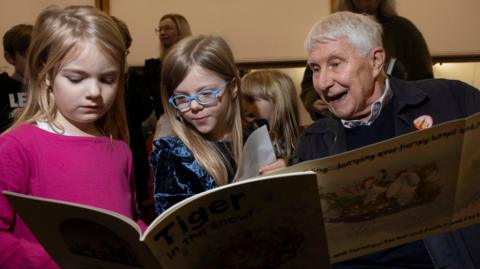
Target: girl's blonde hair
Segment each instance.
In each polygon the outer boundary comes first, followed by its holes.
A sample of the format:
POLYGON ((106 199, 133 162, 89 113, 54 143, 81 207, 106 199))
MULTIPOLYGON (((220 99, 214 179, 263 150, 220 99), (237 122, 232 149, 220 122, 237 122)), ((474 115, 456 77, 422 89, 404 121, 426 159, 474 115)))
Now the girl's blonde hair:
POLYGON ((31 123, 41 120, 46 120, 58 129, 63 130, 62 126, 54 122, 57 111, 51 91, 51 86, 63 65, 78 55, 75 51, 80 43, 84 42, 93 44, 109 58, 116 66, 119 71, 119 77, 117 93, 114 103, 110 109, 102 118, 98 119, 95 123, 100 132, 115 139, 121 139, 128 142, 128 133, 124 102, 124 74, 126 49, 122 36, 111 17, 91 6, 70 6, 62 9, 56 6, 51 6, 42 11, 36 21, 32 35, 32 40, 27 58, 26 71, 26 81, 28 97, 26 106, 10 129, 14 128, 22 123, 31 123))
MULTIPOLYGON (((166 14, 161 17, 160 21, 162 21, 166 19, 171 19, 175 24, 177 28, 178 40, 179 41, 187 37, 192 35, 191 29, 189 24, 186 18, 183 16, 179 14, 172 13, 170 14, 166 14)), ((169 51, 172 48, 165 48, 161 42, 161 53, 160 58, 163 59, 169 51)))
POLYGON ((241 92, 242 98, 242 102, 246 102, 253 97, 259 97, 271 103, 273 107, 273 111, 269 125, 272 141, 277 154, 284 159, 289 160, 294 156, 295 150, 300 134, 300 129, 299 125, 300 119, 298 100, 297 93, 293 81, 288 75, 276 70, 258 70, 246 74, 242 79, 242 87, 241 92))
POLYGON ((195 127, 184 121, 174 108, 168 103, 168 99, 176 88, 184 79, 192 67, 196 66, 212 72, 228 82, 227 86, 222 96, 222 102, 226 102, 226 110, 222 124, 229 136, 230 148, 234 160, 239 164, 243 147, 243 123, 238 94, 240 87, 239 73, 231 50, 227 43, 220 37, 211 35, 205 36, 190 36, 178 42, 167 55, 163 63, 161 78, 161 90, 162 102, 174 132, 193 153, 194 157, 201 165, 215 180, 218 185, 227 184, 228 171, 234 172, 234 168, 229 166, 228 158, 219 151, 213 140, 197 131, 195 127))

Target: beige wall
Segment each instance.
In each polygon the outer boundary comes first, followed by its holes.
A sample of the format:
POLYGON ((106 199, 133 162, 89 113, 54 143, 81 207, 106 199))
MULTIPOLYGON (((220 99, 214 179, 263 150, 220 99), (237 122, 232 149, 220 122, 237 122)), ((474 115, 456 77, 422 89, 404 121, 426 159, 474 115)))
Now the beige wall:
MULTIPOLYGON (((123 19, 129 25, 134 41, 128 61, 133 65, 143 65, 144 59, 158 56, 158 40, 154 32, 161 15, 171 12, 177 12, 185 15, 191 23, 193 32, 197 34, 215 33, 224 36, 232 47, 238 61, 293 60, 307 58, 303 48, 303 40, 312 24, 330 11, 329 0, 304 0, 300 1, 282 0, 245 0, 239 1, 217 0, 110 0, 111 14, 123 19)), ((480 54, 480 35, 477 31, 480 27, 480 17, 478 13, 480 6, 480 0, 397 0, 397 7, 400 14, 412 20, 424 34, 433 55, 470 54, 480 54)), ((94 0, 0 0, 0 34, 17 23, 33 23, 34 19, 41 9, 50 4, 66 5, 71 4, 94 4, 94 0)), ((1 56, 0 63, 0 70, 12 70, 1 56)))
POLYGON ((480 62, 468 62, 466 63, 451 63, 435 64, 433 67, 434 74, 436 78, 440 78, 455 79, 460 80, 469 84, 480 90, 480 62))
POLYGON ((190 23, 194 34, 205 34, 214 33, 223 36, 231 46, 238 61, 290 60, 304 59, 303 40, 312 24, 321 17, 329 13, 330 9, 329 0, 304 0, 300 2, 288 0, 246 0, 238 1, 216 0, 195 0, 190 1, 168 0, 159 1, 153 0, 146 0, 136 1, 134 6, 130 0, 110 0, 112 14, 126 21, 133 35, 133 44, 129 58, 129 62, 133 65, 142 65, 145 58, 158 57, 158 39, 153 30, 157 27, 159 18, 165 13, 179 13, 185 16, 190 23))
MULTIPOLYGON (((154 33, 154 29, 158 23, 158 19, 165 13, 176 12, 185 15, 191 24, 194 34, 216 33, 225 37, 232 47, 238 61, 290 60, 295 59, 305 59, 306 55, 303 49, 303 40, 313 23, 330 12, 329 0, 304 0, 300 1, 282 0, 245 0, 241 1, 209 0, 184 1, 178 0, 145 0, 135 1, 134 6, 130 0, 110 0, 111 6, 111 13, 125 20, 133 33, 134 42, 129 60, 132 65, 142 65, 145 58, 155 57, 158 53, 158 40, 154 33)), ((480 54, 480 35, 477 31, 480 26, 480 17, 477 13, 480 9, 480 0, 423 0, 419 1, 405 0, 397 0, 397 8, 400 14, 412 20, 423 33, 433 55, 480 54)))
MULTIPOLYGON (((46 7, 53 4, 61 6, 73 5, 95 5, 95 0, 0 0, 0 36, 2 37, 5 32, 12 27, 17 24, 23 23, 28 24, 33 24, 40 11, 46 7)), ((0 59, 0 72, 6 71, 12 74, 13 70, 12 66, 7 63, 3 56, 3 41, 0 45, 1 56, 0 59)))
POLYGON ((422 32, 429 46, 432 55, 442 55, 473 54, 480 55, 480 35, 479 31, 480 25, 480 0, 397 0, 397 10, 401 15, 410 19, 422 32))

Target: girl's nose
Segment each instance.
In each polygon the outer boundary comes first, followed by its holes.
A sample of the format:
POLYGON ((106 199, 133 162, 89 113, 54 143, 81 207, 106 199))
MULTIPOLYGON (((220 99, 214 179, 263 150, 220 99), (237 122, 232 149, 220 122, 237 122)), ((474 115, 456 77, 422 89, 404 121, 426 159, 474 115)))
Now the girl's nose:
POLYGON ((87 97, 92 98, 98 98, 101 94, 101 87, 99 82, 97 81, 95 81, 90 84, 88 89, 87 92, 87 97))
POLYGON ((195 111, 198 110, 203 109, 203 105, 202 105, 195 100, 192 100, 190 104, 190 106, 191 110, 195 111))

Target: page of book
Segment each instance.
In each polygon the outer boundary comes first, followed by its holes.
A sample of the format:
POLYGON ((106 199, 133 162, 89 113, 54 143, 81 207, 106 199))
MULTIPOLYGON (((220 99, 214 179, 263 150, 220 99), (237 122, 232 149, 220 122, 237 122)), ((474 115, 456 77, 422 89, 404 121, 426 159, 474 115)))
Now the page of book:
POLYGON ((309 268, 313 265, 317 265, 321 268, 329 268, 328 248, 326 244, 319 195, 315 173, 311 173, 294 175, 283 175, 243 181, 200 194, 182 206, 170 211, 165 212, 164 216, 151 225, 144 241, 165 268, 309 268))
POLYGON ((478 223, 480 222, 480 188, 478 187, 480 178, 480 148, 479 144, 480 134, 480 116, 474 116, 467 119, 466 118, 465 127, 459 130, 459 133, 463 134, 464 138, 460 169, 458 179, 459 177, 455 205, 455 218, 454 223, 456 228, 469 224, 478 223))
POLYGON ((435 126, 429 129, 401 136, 373 145, 327 158, 304 162, 286 169, 285 172, 311 170, 317 172, 324 219, 332 262, 345 260, 377 251, 471 224, 479 222, 479 213, 480 185, 476 183, 479 176, 479 156, 478 145, 480 137, 479 129, 480 113, 465 119, 458 120, 435 126), (455 205, 459 208, 464 208, 468 205, 469 210, 458 211, 455 218, 455 205))
POLYGON ((84 269, 110 269, 159 268, 159 264, 143 243, 139 241, 141 231, 137 224, 125 216, 103 209, 72 203, 8 192, 3 192, 38 240, 61 268, 84 269))
POLYGON ((321 268, 329 268, 330 261, 323 222, 316 174, 311 171, 256 178, 235 183, 204 192, 183 201, 162 214, 149 226, 144 235, 140 239, 140 230, 134 222, 123 216, 109 211, 87 206, 8 192, 4 193, 39 241, 62 268, 86 269, 143 268, 189 269, 194 268, 310 268, 313 264, 321 268))

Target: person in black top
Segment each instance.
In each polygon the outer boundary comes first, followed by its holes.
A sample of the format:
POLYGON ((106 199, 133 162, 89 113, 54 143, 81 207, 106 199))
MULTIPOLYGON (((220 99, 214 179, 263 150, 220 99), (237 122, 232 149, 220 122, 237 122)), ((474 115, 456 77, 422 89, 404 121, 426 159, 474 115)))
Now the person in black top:
MULTIPOLYGON (((370 17, 350 12, 339 12, 330 15, 314 25, 305 41, 305 47, 309 55, 308 64, 313 74, 313 86, 316 92, 326 104, 332 115, 319 119, 303 132, 297 150, 297 163, 341 153, 417 130, 452 120, 466 117, 480 111, 480 91, 469 85, 459 81, 434 79, 408 81, 386 76, 384 69, 386 53, 382 45, 382 26, 370 17), (415 124, 420 118, 426 123, 422 125, 415 124)), ((474 225, 454 231, 429 237, 368 255, 334 264, 333 269, 349 268, 480 268, 480 225, 474 225)))
POLYGON ((23 84, 26 58, 28 49, 30 43, 33 26, 25 24, 20 24, 13 27, 5 33, 3 37, 4 57, 8 63, 14 66, 14 73, 10 77, 7 72, 0 73, 0 134, 10 126, 13 121, 15 110, 26 105, 26 95, 23 84))
MULTIPOLYGON (((149 175, 150 170, 148 162, 148 156, 146 142, 142 122, 146 120, 153 110, 153 103, 145 84, 140 74, 133 70, 128 70, 128 66, 126 66, 125 93, 125 104, 129 135, 129 143, 133 158, 137 198, 141 212, 145 215, 145 209, 142 204, 150 197, 148 185, 149 175)), ((111 16, 121 33, 125 42, 126 52, 127 57, 129 50, 132 43, 132 39, 127 25, 121 20, 116 17, 111 16)))
POLYGON ((155 30, 159 37, 160 43, 160 57, 147 59, 145 62, 144 71, 145 80, 150 93, 153 98, 156 117, 158 118, 162 115, 164 110, 161 103, 160 92, 160 78, 162 62, 164 58, 173 46, 179 41, 184 38, 192 35, 189 23, 188 22, 185 17, 179 14, 167 14, 162 16, 159 22, 159 26, 155 30))

